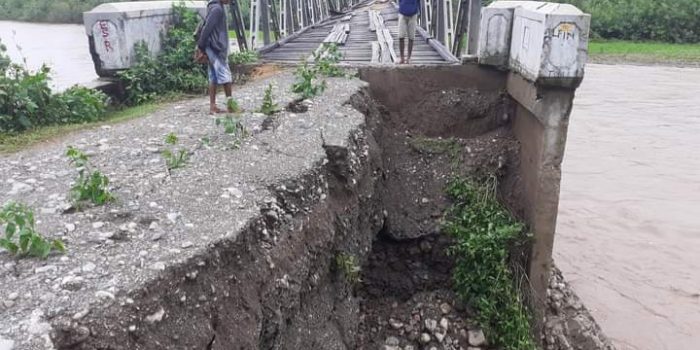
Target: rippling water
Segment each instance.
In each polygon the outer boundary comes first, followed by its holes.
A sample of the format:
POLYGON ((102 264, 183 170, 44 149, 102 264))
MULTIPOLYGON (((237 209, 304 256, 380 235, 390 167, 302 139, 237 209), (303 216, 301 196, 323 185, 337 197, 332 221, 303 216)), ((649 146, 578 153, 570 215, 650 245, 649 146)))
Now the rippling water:
POLYGON ((608 335, 613 339, 620 350, 700 350, 700 70, 684 68, 589 65, 583 85, 578 91, 571 120, 563 173, 558 231, 555 247, 555 259, 608 335))
POLYGON ((88 82, 97 78, 89 52, 87 36, 82 25, 60 24, 44 24, 4 21, 0 21, 0 38, 7 47, 9 56, 17 63, 22 63, 22 57, 26 58, 28 67, 33 70, 38 69, 43 63, 47 63, 52 69, 52 88, 62 90, 75 84, 88 82), (21 47, 20 51, 17 46, 21 47))

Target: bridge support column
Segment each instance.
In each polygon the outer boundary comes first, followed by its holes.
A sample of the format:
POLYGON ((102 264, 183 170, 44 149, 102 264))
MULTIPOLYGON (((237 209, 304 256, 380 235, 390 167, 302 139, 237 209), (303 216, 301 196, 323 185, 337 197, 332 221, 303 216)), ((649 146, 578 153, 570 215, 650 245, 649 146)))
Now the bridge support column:
MULTIPOLYGON (((522 177, 519 186, 523 190, 518 202, 526 204, 520 210, 534 237, 529 251, 526 271, 530 282, 529 289, 530 301, 536 314, 536 325, 541 330, 546 296, 552 264, 552 253, 558 209, 561 170, 569 118, 573 103, 574 93, 583 78, 583 70, 586 63, 590 17, 571 5, 547 3, 534 1, 497 1, 482 11, 478 39, 478 59, 480 64, 497 66, 510 71, 506 90, 517 103, 513 124, 513 131, 521 146, 520 172, 522 177)), ((469 49, 473 51, 472 28, 470 24, 469 49)))

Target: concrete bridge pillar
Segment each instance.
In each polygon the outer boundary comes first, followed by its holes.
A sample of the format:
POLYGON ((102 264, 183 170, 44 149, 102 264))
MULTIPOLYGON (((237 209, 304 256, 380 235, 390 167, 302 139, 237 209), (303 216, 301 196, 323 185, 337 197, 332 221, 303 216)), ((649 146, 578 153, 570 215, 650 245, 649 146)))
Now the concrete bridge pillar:
MULTIPOLYGON (((569 119, 575 91, 583 78, 587 55, 590 16, 571 5, 529 1, 498 1, 482 10, 478 46, 478 63, 510 71, 507 84, 507 91, 517 104, 513 123, 513 131, 521 146, 520 166, 522 193, 519 202, 524 204, 523 215, 534 237, 529 254, 528 269, 533 308, 537 312, 543 311, 552 263, 552 252, 557 219, 561 171, 569 119)), ((542 315, 537 316, 537 324, 541 327, 542 315)))

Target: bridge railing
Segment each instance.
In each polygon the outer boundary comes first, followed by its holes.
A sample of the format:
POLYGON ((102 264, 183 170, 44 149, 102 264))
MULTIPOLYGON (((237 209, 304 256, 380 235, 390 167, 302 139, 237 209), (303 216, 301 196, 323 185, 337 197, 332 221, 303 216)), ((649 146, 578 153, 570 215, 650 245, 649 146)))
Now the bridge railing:
POLYGON ((437 40, 450 50, 454 56, 459 57, 466 55, 476 55, 477 51, 478 38, 480 14, 482 6, 482 0, 421 0, 421 12, 419 18, 419 25, 433 38, 437 40))
MULTIPOLYGON (((264 45, 269 45, 293 34, 301 31, 328 18, 351 8, 361 2, 360 0, 250 0, 250 20, 247 28, 241 30, 242 34, 247 37, 244 47, 254 49, 264 45), (246 36, 245 29, 249 30, 246 36)), ((232 11, 240 14, 240 4, 236 1, 232 3, 232 11)), ((242 21, 234 21, 234 26, 242 27, 242 21)))

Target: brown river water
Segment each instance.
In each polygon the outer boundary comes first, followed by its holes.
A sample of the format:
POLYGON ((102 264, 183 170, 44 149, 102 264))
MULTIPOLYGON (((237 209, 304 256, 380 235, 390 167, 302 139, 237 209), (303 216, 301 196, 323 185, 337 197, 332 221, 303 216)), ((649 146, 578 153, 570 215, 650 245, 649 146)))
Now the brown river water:
POLYGON ((619 350, 700 350, 700 69, 611 65, 589 65, 582 85, 577 93, 571 119, 563 172, 558 230, 555 245, 555 260, 619 350))
MULTIPOLYGON (((555 245, 555 260, 619 350, 700 350, 700 69, 632 66, 588 65, 585 81, 578 91, 571 120, 563 173, 558 234, 555 245)), ((88 50, 83 26, 37 24, 0 21, 0 38, 7 44, 11 57, 19 61, 24 55, 30 68, 36 69, 45 61, 53 68, 55 88, 63 89, 74 84, 87 82, 96 78, 88 50), (15 44, 22 46, 22 54, 15 48, 15 44)))

